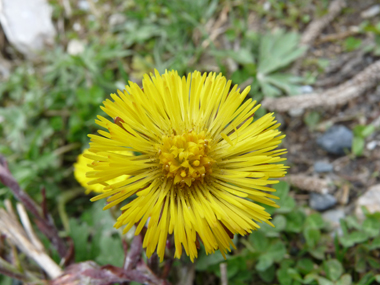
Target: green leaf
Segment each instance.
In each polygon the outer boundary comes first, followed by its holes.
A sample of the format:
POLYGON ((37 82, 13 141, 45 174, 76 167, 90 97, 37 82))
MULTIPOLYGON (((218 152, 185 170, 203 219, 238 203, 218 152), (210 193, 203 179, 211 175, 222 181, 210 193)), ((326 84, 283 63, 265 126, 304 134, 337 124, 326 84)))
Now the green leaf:
POLYGON ((311 273, 311 272, 314 268, 314 264, 312 260, 308 258, 303 258, 299 260, 298 261, 296 267, 302 274, 306 274, 311 273))
POLYGON ((291 232, 300 233, 303 227, 305 219, 305 215, 302 211, 298 210, 296 211, 294 211, 286 215, 287 222, 286 227, 286 231, 291 232))
POLYGON ((336 259, 332 259, 325 262, 324 263, 324 270, 326 274, 326 277, 333 281, 334 281, 338 280, 343 273, 343 267, 341 263, 337 260, 336 259))
POLYGON ((352 283, 352 278, 350 274, 345 274, 343 275, 342 275, 340 279, 334 284, 336 285, 351 285, 352 283))
POLYGON ((362 154, 364 150, 365 140, 361 137, 354 137, 352 143, 352 153, 358 156, 362 155, 362 154))
POLYGON ((301 282, 303 281, 301 276, 296 269, 290 268, 287 269, 287 274, 294 280, 301 282))
POLYGON ((334 285, 334 283, 323 277, 320 277, 319 275, 318 280, 318 284, 321 285, 334 285))
POLYGON ((360 47, 362 43, 361 39, 360 39, 353 37, 348 37, 344 42, 344 46, 345 50, 349 52, 349 51, 353 51, 359 48, 361 48, 360 47))
POLYGON ((304 278, 303 283, 305 284, 309 284, 313 282, 314 280, 318 280, 319 276, 318 275, 314 273, 309 273, 311 274, 307 274, 304 278))
POLYGON ((80 262, 88 260, 90 258, 89 253, 89 243, 88 241, 90 228, 89 227, 86 223, 79 223, 79 221, 73 218, 72 217, 69 221, 70 231, 70 235, 72 239, 74 244, 75 254, 75 260, 76 262, 80 262))
POLYGON ((380 237, 375 237, 377 238, 374 238, 372 242, 367 246, 369 250, 372 250, 380 248, 380 237))
POLYGON ((315 248, 312 248, 308 249, 308 252, 315 258, 320 260, 324 260, 325 258, 325 252, 327 251, 327 247, 325 246, 320 246, 314 249, 315 248))
POLYGON ((320 231, 318 229, 308 228, 310 227, 305 227, 303 231, 303 234, 306 240, 307 245, 310 247, 314 248, 317 244, 320 239, 321 235, 320 231))
POLYGON ((103 233, 99 241, 100 253, 96 258, 95 260, 98 264, 103 265, 110 264, 116 266, 121 266, 123 265, 124 257, 122 243, 120 237, 121 236, 116 235, 116 236, 108 234, 103 233))
POLYGON ((274 260, 274 261, 279 262, 283 259, 286 253, 286 248, 282 241, 278 240, 270 245, 265 255, 268 256, 274 260))
POLYGON ((367 125, 356 125, 353 129, 354 136, 361 137, 361 138, 365 138, 372 134, 375 130, 375 126, 371 124, 367 125))
POLYGON ((261 227, 260 231, 264 232, 266 237, 279 237, 281 232, 285 229, 286 225, 286 218, 282 215, 276 215, 271 221, 275 227, 269 226, 271 225, 265 224, 261 225, 261 227))
POLYGON ((260 256, 258 262, 255 267, 257 271, 264 271, 268 269, 272 265, 274 261, 271 257, 272 256, 268 255, 265 254, 260 256))
POLYGON ((208 255, 207 255, 202 251, 201 250, 199 257, 196 262, 195 266, 196 270, 200 271, 204 271, 208 269, 211 265, 217 264, 225 260, 220 251, 216 251, 215 253, 208 255))
POLYGON ((263 231, 259 230, 257 231, 253 231, 249 236, 249 240, 250 242, 257 251, 261 252, 265 252, 269 244, 268 239, 263 231))
POLYGON ((251 52, 247 49, 242 48, 237 51, 228 51, 228 55, 235 61, 238 63, 243 65, 248 64, 253 64, 254 62, 254 60, 253 53, 251 52))
POLYGON ((357 243, 360 243, 365 241, 369 238, 368 237, 364 232, 360 232, 356 231, 347 235, 341 236, 340 239, 341 244, 345 247, 350 247, 357 243))
POLYGON ((258 271, 258 274, 262 280, 268 283, 270 283, 274 280, 276 271, 274 265, 270 266, 270 267, 263 271, 258 271))
POLYGON ((372 268, 375 269, 379 269, 380 267, 380 262, 375 259, 375 258, 368 256, 366 257, 367 261, 372 268))
POLYGON ((286 33, 282 30, 279 30, 274 33, 264 35, 261 40, 259 50, 259 60, 258 71, 263 74, 267 74, 286 66, 299 57, 305 52, 306 48, 302 48, 298 46, 299 36, 296 32, 286 33))
POLYGON ((287 268, 279 268, 276 273, 278 280, 279 281, 281 285, 286 285, 291 284, 292 278, 288 273, 287 268))
POLYGON ((380 229, 380 221, 374 218, 368 218, 363 222, 363 226, 362 227, 364 232, 370 237, 375 237, 379 235, 380 229))
POLYGON ((315 229, 322 229, 325 225, 325 223, 321 215, 322 214, 316 213, 312 213, 314 214, 310 214, 306 219, 305 225, 310 228, 315 229))
POLYGON ((373 273, 371 272, 369 272, 363 276, 359 281, 357 284, 358 285, 371 285, 373 280, 375 280, 376 279, 373 273))
POLYGON ((315 111, 311 111, 311 112, 306 113, 304 117, 304 121, 308 127, 313 131, 319 122, 321 118, 320 114, 319 113, 315 111))

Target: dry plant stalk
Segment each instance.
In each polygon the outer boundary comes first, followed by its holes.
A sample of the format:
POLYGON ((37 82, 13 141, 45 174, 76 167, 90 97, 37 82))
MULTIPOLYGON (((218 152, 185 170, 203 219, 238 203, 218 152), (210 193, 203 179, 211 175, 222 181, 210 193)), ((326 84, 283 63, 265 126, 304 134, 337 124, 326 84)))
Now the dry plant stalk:
POLYGON ((363 94, 367 90, 377 85, 380 78, 380 61, 376 61, 376 62, 367 67, 353 78, 334 88, 328 89, 327 91, 320 93, 313 93, 305 95, 299 95, 290 97, 276 98, 267 98, 262 101, 262 106, 270 110, 284 112, 296 108, 301 108, 303 109, 319 107, 319 106, 332 107, 339 104, 343 104, 363 94))
POLYGON ((314 41, 320 34, 324 28, 328 26, 333 20, 341 11, 346 5, 346 2, 343 0, 334 0, 336 1, 332 1, 330 5, 329 4, 328 14, 321 18, 313 21, 308 25, 301 38, 300 43, 302 45, 306 46, 310 46, 314 41))
POLYGON ((312 192, 323 194, 327 194, 329 191, 329 182, 326 180, 315 177, 311 177, 303 174, 299 174, 295 175, 288 175, 281 179, 296 187, 300 189, 312 192))
POLYGON ((20 223, 9 200, 5 200, 7 211, 4 209, 0 209, 0 232, 6 236, 11 244, 15 245, 20 250, 33 260, 48 274, 50 278, 55 278, 62 274, 62 269, 46 254, 42 244, 35 234, 31 225, 24 206, 18 203, 17 206, 17 210, 23 226, 20 223))

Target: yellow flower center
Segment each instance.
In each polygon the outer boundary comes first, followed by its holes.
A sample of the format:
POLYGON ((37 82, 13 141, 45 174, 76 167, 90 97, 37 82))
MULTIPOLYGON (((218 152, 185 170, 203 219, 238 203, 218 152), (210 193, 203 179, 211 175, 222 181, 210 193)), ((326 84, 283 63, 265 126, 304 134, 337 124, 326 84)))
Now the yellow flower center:
POLYGON ((203 182, 205 177, 212 172, 212 166, 215 161, 208 155, 210 148, 210 140, 206 139, 204 131, 198 134, 192 131, 188 131, 190 132, 179 135, 164 136, 162 140, 162 145, 158 146, 158 153, 163 172, 166 177, 174 179, 174 184, 180 184, 179 186, 186 184, 189 186, 196 181, 200 181, 203 182))

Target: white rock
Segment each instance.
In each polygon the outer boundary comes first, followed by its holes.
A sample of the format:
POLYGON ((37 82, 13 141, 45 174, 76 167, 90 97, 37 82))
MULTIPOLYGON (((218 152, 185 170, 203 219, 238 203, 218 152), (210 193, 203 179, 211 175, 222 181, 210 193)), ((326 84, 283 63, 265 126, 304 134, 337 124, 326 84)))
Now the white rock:
POLYGON ((376 184, 368 189, 357 201, 355 212, 355 213, 359 218, 363 218, 365 216, 364 215, 361 208, 364 206, 368 209, 368 211, 372 213, 380 211, 380 184, 376 184))
POLYGON ((68 44, 67 49, 68 54, 73 55, 77 55, 81 54, 85 50, 85 46, 83 42, 75 39, 71 40, 70 41, 68 44))
POLYGON ((0 0, 0 22, 7 38, 11 44, 15 46, 16 49, 28 57, 34 57, 38 51, 42 51, 46 44, 53 45, 56 32, 51 19, 51 15, 52 9, 48 4, 47 0, 0 0))
POLYGON ((125 15, 120 13, 116 13, 111 15, 108 20, 109 21, 109 25, 112 27, 122 24, 126 21, 126 17, 125 15))
POLYGON ((372 6, 366 10, 362 12, 360 13, 362 14, 360 14, 362 18, 370 18, 375 16, 380 13, 380 5, 376 5, 372 6))
POLYGON ((368 150, 372 150, 375 149, 378 144, 378 142, 376 141, 371 141, 369 142, 368 142, 366 146, 368 150))

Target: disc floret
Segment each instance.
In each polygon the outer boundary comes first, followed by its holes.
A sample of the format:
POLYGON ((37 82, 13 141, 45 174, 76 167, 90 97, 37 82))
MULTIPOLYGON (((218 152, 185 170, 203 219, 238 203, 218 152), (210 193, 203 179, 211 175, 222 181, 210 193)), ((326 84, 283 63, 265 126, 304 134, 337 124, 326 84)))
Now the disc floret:
POLYGON ((202 183, 206 177, 210 175, 215 162, 209 155, 211 149, 210 144, 211 140, 207 139, 204 131, 200 132, 199 134, 191 130, 180 135, 173 134, 168 136, 164 136, 162 140, 162 145, 157 146, 159 159, 164 175, 165 177, 174 179, 174 184, 178 184, 181 186, 187 185, 190 187, 192 183, 200 182, 202 183))

